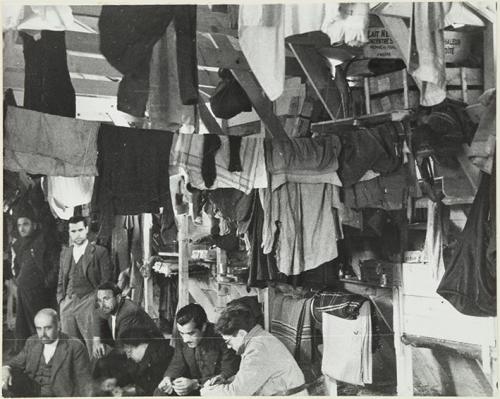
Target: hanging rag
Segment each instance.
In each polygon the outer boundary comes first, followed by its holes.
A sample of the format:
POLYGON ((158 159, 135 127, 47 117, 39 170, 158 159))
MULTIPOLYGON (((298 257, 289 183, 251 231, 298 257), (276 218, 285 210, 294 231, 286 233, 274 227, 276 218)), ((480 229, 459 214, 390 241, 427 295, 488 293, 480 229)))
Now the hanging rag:
POLYGON ((285 37, 315 31, 322 31, 329 36, 331 42, 344 41, 349 44, 358 46, 367 42, 368 17, 369 5, 365 3, 352 3, 345 5, 335 2, 328 3, 284 4, 261 5, 253 4, 242 4, 239 8, 238 38, 241 49, 259 83, 270 100, 274 101, 283 93, 285 74, 285 37), (333 28, 342 24, 342 30, 333 28))
POLYGON ((330 184, 311 184, 285 183, 274 191, 267 189, 260 190, 260 195, 264 212, 264 222, 262 244, 264 254, 270 254, 275 248, 277 265, 280 272, 289 275, 296 275, 315 268, 337 257, 337 240, 343 238, 337 209, 342 206, 339 199, 338 188, 330 184))
POLYGON ((97 160, 97 133, 101 123, 52 115, 9 106, 7 111, 6 126, 4 138, 4 168, 12 171, 55 176, 75 177, 80 176, 97 176, 96 164, 97 160))
POLYGON ((41 38, 36 40, 27 33, 21 32, 19 37, 22 37, 25 66, 24 99, 23 104, 24 108, 51 114, 69 117, 75 117, 76 109, 76 102, 75 91, 72 85, 67 63, 65 32, 44 30, 41 34, 41 38))
POLYGON ((495 234, 496 225, 495 214, 495 172, 491 176, 481 171, 481 181, 464 229, 459 239, 456 250, 449 265, 445 265, 446 270, 436 292, 447 300, 460 312, 466 315, 481 317, 493 317, 497 316, 496 279, 496 245, 495 234))
POLYGON ((425 257, 430 268, 431 268, 433 277, 436 281, 440 281, 444 274, 443 243, 443 206, 442 202, 436 202, 428 200, 427 224, 425 244, 424 249, 425 257))
POLYGON ((411 35, 411 50, 408 71, 415 80, 420 92, 420 104, 424 106, 432 106, 441 103, 446 97, 446 78, 444 40, 444 27, 445 16, 451 7, 451 3, 435 2, 414 2, 412 6, 413 13, 411 35))
MULTIPOLYGON (((45 178, 47 186, 46 197, 53 214, 60 219, 67 220, 74 215, 74 207, 90 203, 92 198, 95 177, 91 176, 68 177, 56 176, 49 176, 45 178)), ((42 181, 42 188, 44 184, 42 181)))
POLYGON ((149 93, 150 64, 153 48, 163 35, 170 23, 174 23, 176 34, 176 52, 179 87, 181 100, 184 105, 192 105, 198 103, 198 81, 196 39, 196 5, 147 5, 135 6, 127 5, 113 6, 109 5, 102 7, 98 25, 100 34, 100 50, 109 63, 124 75, 120 83, 118 91, 118 110, 125 112, 138 117, 143 117, 149 93))
POLYGON ((310 311, 312 298, 294 298, 293 296, 277 293, 273 298, 271 318, 271 333, 275 336, 285 345, 298 363, 310 364, 312 359, 312 334, 311 315, 310 311))
POLYGON ((323 349, 322 372, 333 379, 351 384, 365 386, 363 385, 372 383, 372 360, 371 346, 372 332, 370 302, 366 300, 361 307, 357 318, 355 320, 338 317, 328 313, 323 313, 323 321, 322 325, 323 339, 323 349))
MULTIPOLYGON (((220 140, 221 146, 215 155, 215 180, 209 189, 226 188, 234 188, 248 194, 255 188, 262 188, 267 187, 267 176, 265 163, 263 138, 243 137, 241 142, 240 155, 242 166, 242 172, 231 172, 228 170, 230 161, 229 138, 226 136, 217 136, 220 140)), ((208 188, 202 175, 203 170, 202 165, 204 144, 206 135, 190 134, 179 134, 172 149, 171 156, 171 166, 180 168, 187 177, 187 181, 192 187, 204 190, 208 188)))
POLYGON ((224 218, 237 224, 237 234, 243 234, 247 231, 250 220, 254 198, 254 191, 248 195, 239 190, 231 188, 222 188, 220 189, 212 190, 208 191, 208 200, 220 211, 224 218))
POLYGON ((178 78, 179 74, 178 69, 176 31, 174 27, 170 24, 163 35, 154 46, 150 64, 149 87, 149 96, 147 106, 149 118, 151 122, 151 128, 172 131, 177 131, 181 130, 186 133, 193 133, 196 125, 195 116, 195 106, 191 105, 184 105, 181 99, 178 78))
POLYGON ((265 140, 264 143, 267 169, 271 176, 271 188, 274 190, 286 182, 299 183, 327 183, 334 184, 338 186, 342 185, 337 174, 338 165, 338 158, 341 151, 341 144, 339 138, 334 135, 329 136, 321 136, 314 138, 293 138, 287 141, 281 140, 265 140))
POLYGON ((484 172, 490 174, 492 173, 493 158, 494 158, 496 143, 496 89, 491 89, 482 94, 478 101, 485 107, 471 145, 469 154, 468 155, 472 162, 484 172))
POLYGON ((100 173, 96 180, 92 204, 93 211, 99 215, 102 230, 100 234, 104 237, 110 236, 114 215, 136 215, 142 213, 159 213, 159 208, 163 206, 163 212, 173 220, 173 212, 169 184, 169 158, 173 134, 165 131, 129 128, 107 125, 102 125, 99 132, 98 143, 99 156, 97 166, 100 173))

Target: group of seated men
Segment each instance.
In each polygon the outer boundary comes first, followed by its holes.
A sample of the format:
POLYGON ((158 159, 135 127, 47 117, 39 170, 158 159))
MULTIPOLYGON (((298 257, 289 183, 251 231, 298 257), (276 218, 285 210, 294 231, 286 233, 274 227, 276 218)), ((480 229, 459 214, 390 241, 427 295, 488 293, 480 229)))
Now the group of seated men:
POLYGON ((215 325, 209 322, 203 308, 197 304, 190 304, 177 311, 176 326, 180 339, 174 339, 175 349, 163 336, 156 324, 140 306, 122 295, 120 290, 115 284, 108 282, 99 286, 96 292, 98 315, 93 321, 93 338, 90 355, 81 339, 63 333, 57 312, 48 308, 40 310, 34 318, 36 334, 27 340, 22 351, 4 365, 2 370, 3 396, 20 397, 130 395, 151 396, 210 396, 257 395, 261 396, 280 395, 306 395, 304 376, 292 355, 282 343, 259 324, 259 315, 247 301, 238 299, 232 302, 224 309, 215 325))

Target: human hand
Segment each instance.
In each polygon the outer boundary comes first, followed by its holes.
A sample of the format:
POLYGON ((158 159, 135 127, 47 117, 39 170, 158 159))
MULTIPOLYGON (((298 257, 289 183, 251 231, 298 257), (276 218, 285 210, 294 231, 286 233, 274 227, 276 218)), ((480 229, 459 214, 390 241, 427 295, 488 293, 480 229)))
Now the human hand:
POLYGON ((5 366, 3 367, 2 368, 2 386, 4 389, 7 388, 12 385, 12 376, 10 368, 11 367, 5 366))
POLYGON ((104 356, 106 351, 105 345, 102 343, 101 342, 100 338, 96 337, 94 337, 93 341, 92 356, 98 359, 104 356))
POLYGON ((212 379, 207 380, 203 386, 204 387, 212 386, 214 385, 221 384, 225 383, 225 378, 221 375, 217 375, 217 376, 210 378, 212 379))
POLYGON ((191 392, 201 387, 196 379, 191 379, 183 377, 180 377, 173 381, 173 388, 177 395, 181 396, 185 396, 189 394, 191 392))
POLYGON ((170 377, 167 376, 162 379, 163 380, 159 383, 158 388, 159 390, 165 393, 170 395, 172 393, 173 389, 172 382, 170 377))

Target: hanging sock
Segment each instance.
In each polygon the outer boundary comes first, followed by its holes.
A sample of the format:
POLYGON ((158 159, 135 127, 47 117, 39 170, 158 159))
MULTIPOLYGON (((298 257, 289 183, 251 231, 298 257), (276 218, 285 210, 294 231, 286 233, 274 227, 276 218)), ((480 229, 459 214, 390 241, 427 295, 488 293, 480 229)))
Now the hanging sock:
POLYGON ((231 172, 239 172, 243 171, 240 156, 240 151, 242 138, 237 136, 229 136, 229 149, 230 147, 229 160, 230 158, 228 169, 231 172))
POLYGON ((215 181, 217 176, 215 160, 215 156, 221 145, 221 139, 216 135, 206 135, 204 139, 203 148, 203 156, 201 168, 201 174, 207 188, 211 188, 215 181))

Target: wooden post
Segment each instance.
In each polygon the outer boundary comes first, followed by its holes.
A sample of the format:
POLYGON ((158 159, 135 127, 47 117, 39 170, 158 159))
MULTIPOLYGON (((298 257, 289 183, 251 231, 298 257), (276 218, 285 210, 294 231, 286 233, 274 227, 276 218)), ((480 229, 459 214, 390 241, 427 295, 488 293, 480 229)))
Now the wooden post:
POLYGON ((467 83, 467 79, 466 68, 461 67, 460 70, 460 75, 462 91, 462 99, 464 103, 468 103, 468 94, 467 89, 468 91, 467 83))
POLYGON ((363 78, 364 86, 364 91, 366 107, 366 112, 367 114, 371 114, 371 110, 370 93, 370 82, 368 77, 364 77, 366 78, 363 78))
POLYGON ((178 234, 179 252, 179 260, 178 283, 178 308, 185 306, 189 303, 189 276, 188 269, 189 259, 188 236, 188 214, 182 214, 178 216, 179 228, 178 234))
MULTIPOLYGON (((143 265, 150 261, 149 260, 151 256, 151 236, 152 218, 152 214, 145 213, 141 214, 142 244, 142 257, 143 265)), ((148 276, 144 278, 144 308, 149 315, 154 319, 159 318, 159 310, 154 307, 153 288, 153 281, 150 270, 148 276)))

